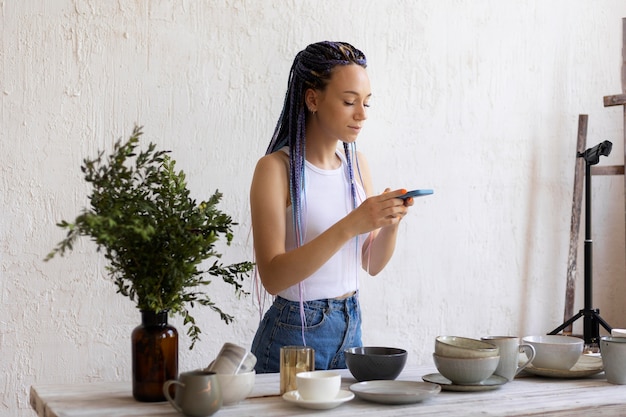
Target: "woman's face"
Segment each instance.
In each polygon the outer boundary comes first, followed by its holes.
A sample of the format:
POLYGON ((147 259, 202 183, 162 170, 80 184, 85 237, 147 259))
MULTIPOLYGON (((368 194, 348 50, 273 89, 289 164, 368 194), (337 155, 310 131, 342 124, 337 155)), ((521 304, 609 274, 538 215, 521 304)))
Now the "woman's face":
POLYGON ((367 117, 367 112, 371 95, 370 81, 366 69, 356 64, 338 66, 333 69, 330 80, 324 90, 309 90, 312 95, 307 102, 309 109, 315 111, 315 119, 325 133, 334 138, 346 142, 354 142, 361 130, 367 117))

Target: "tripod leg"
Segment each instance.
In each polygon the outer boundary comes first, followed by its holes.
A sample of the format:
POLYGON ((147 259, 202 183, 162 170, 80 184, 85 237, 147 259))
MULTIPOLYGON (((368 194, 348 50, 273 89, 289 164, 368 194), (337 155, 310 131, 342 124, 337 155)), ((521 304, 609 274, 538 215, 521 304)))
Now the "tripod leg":
POLYGON ((590 310, 592 311, 586 311, 584 315, 584 330, 583 332, 585 344, 588 345, 597 344, 599 341, 599 324, 597 320, 596 321, 597 316, 595 315, 596 311, 590 310))
POLYGON ((600 317, 599 312, 599 310, 596 310, 596 314, 594 314, 594 315, 596 319, 604 328, 606 330, 610 333, 612 331, 612 327, 600 317))
POLYGON ((580 318, 583 314, 582 310, 575 315, 566 321, 561 325, 552 331, 547 334, 551 335, 555 335, 564 329, 569 326, 575 321, 580 318))
POLYGON ((599 326, 601 325, 610 333, 612 329, 599 315, 599 309, 593 310, 585 310, 584 313, 585 318, 584 329, 584 337, 586 345, 598 344, 600 339, 599 326))

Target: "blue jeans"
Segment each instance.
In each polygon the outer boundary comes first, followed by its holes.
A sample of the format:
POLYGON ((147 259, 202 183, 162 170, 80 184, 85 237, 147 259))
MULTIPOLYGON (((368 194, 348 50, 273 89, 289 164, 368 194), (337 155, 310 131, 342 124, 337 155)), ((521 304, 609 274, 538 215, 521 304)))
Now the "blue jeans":
MULTIPOLYGON (((342 299, 328 299, 308 301, 304 301, 304 312, 306 319, 304 334, 306 345, 312 347, 315 351, 315 370, 346 368, 345 360, 343 352, 346 348, 362 346, 361 335, 361 317, 358 294, 342 299)), ((302 338, 302 325, 300 315, 300 303, 296 301, 290 301, 281 297, 277 297, 262 319, 253 341, 251 351, 258 357, 255 369, 257 373, 279 372, 280 356, 280 347, 290 345, 304 345, 302 338)))

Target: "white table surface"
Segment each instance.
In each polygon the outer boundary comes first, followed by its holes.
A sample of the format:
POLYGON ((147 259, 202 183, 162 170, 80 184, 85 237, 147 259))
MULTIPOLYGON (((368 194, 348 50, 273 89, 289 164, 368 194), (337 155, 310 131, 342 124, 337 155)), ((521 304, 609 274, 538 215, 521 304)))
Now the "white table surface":
MULTIPOLYGON (((444 391, 422 402, 408 405, 388 405, 369 402, 356 398, 333 409, 327 410, 309 410, 287 402, 279 395, 279 374, 257 375, 254 390, 250 397, 238 404, 223 407, 214 415, 218 417, 301 416, 351 416, 515 416, 626 416, 626 386, 608 384, 603 372, 593 376, 579 379, 561 379, 532 376, 519 377, 495 390, 480 392, 460 392, 444 391)), ((82 417, 179 416, 168 402, 142 403, 133 400, 130 382, 97 382, 84 384, 34 385, 30 391, 30 402, 38 417, 82 417)), ((405 380, 422 381, 422 376, 436 372, 433 364, 420 366, 407 366, 398 379, 405 380)), ((350 385, 356 382, 347 370, 342 370, 342 389, 349 389, 350 385)))

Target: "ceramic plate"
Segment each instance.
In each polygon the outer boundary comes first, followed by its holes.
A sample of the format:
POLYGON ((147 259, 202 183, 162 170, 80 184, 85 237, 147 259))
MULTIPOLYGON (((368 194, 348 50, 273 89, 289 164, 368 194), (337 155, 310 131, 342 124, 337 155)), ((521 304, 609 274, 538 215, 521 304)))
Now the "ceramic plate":
POLYGON ((356 394, 359 398, 369 401, 386 404, 407 404, 419 402, 439 393, 442 388, 438 385, 415 381, 382 380, 366 381, 352 384, 349 389, 356 394))
POLYGON ((485 380, 477 384, 465 385, 455 384, 437 372, 433 374, 429 374, 422 377, 424 381, 430 382, 441 386, 442 390, 450 391, 469 392, 495 390, 507 382, 507 379, 496 375, 491 376, 485 380))
POLYGON ((340 390, 336 397, 334 399, 325 401, 304 400, 297 391, 289 391, 283 395, 283 399, 289 402, 304 408, 315 409, 321 410, 334 408, 345 402, 354 399, 354 393, 344 390, 340 390))
POLYGON ((583 378, 597 374, 603 371, 603 364, 600 356, 590 355, 581 355, 581 356, 575 365, 569 370, 561 370, 541 368, 534 367, 532 363, 523 370, 533 375, 556 378, 583 378))

